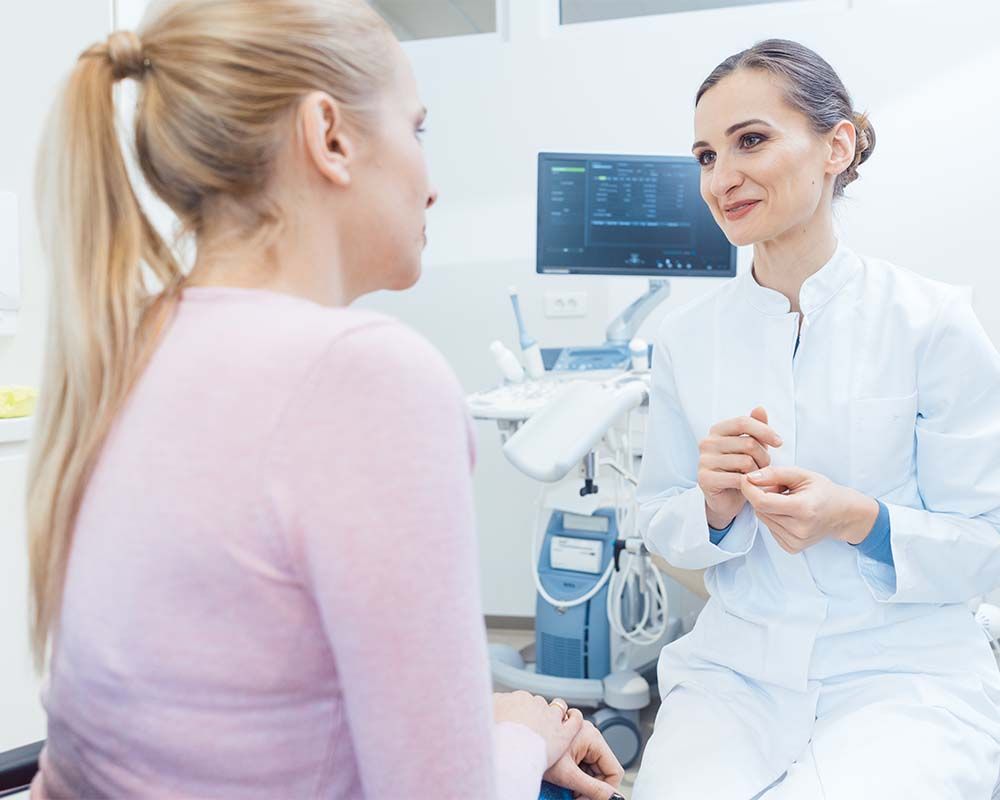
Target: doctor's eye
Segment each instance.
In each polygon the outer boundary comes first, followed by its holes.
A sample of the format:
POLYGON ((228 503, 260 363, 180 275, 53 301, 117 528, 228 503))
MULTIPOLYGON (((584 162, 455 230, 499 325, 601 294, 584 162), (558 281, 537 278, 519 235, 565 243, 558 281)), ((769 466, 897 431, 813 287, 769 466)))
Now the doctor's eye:
POLYGON ((741 137, 740 143, 743 148, 747 149, 752 148, 765 141, 765 137, 754 133, 748 133, 741 137))
POLYGON ((698 154, 696 158, 699 164, 703 167, 709 166, 714 162, 716 154, 714 152, 706 150, 698 154))

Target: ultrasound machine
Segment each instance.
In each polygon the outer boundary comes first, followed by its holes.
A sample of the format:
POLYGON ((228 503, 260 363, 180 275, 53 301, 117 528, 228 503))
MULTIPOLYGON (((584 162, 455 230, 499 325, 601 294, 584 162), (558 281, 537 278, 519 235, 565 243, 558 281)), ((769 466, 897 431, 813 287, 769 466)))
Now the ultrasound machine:
POLYGON ((538 155, 537 251, 536 267, 537 273, 650 277, 648 290, 608 325, 605 342, 599 346, 565 348, 546 355, 547 366, 556 371, 622 368, 629 363, 629 343, 650 311, 669 296, 669 277, 733 277, 736 273, 736 248, 729 243, 700 196, 700 167, 694 157, 580 154, 544 152, 538 155))

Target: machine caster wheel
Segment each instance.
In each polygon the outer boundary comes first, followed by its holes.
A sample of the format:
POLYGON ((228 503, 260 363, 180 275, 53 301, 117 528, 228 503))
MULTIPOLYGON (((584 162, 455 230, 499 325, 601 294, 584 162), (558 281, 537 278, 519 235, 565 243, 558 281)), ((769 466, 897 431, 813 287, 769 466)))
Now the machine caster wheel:
POLYGON ((588 718, 601 733, 623 768, 627 770, 637 762, 642 752, 643 741, 637 722, 638 712, 625 712, 607 707, 603 707, 588 718))

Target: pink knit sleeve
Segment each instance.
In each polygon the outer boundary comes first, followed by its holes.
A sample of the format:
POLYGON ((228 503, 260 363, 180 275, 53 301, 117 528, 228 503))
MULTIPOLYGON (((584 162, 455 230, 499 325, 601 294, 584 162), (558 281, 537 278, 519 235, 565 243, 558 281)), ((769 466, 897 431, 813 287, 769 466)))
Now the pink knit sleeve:
POLYGON ((336 666, 352 739, 331 746, 353 748, 366 800, 409 798, 488 798, 499 787, 502 800, 536 800, 545 758, 543 740, 527 728, 494 731, 471 494, 469 429, 460 385, 439 354, 426 342, 402 325, 382 320, 357 329, 334 342, 297 392, 272 440, 273 500, 292 560, 317 605, 336 666))

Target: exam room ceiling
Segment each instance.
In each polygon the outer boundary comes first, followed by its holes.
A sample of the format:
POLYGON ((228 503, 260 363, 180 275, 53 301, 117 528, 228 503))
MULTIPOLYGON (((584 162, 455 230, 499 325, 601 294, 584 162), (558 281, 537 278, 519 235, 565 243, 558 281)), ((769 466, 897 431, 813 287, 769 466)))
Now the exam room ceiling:
POLYGON ((378 10, 392 27, 398 38, 403 40, 472 34, 496 30, 495 16, 496 0, 369 0, 370 4, 378 10))

